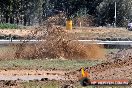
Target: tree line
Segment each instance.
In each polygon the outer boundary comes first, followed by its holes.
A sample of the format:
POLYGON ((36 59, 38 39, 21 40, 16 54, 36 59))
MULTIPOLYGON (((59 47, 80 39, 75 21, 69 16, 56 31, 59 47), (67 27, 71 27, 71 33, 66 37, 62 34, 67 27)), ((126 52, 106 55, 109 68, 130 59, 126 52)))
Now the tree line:
POLYGON ((93 16, 93 17, 95 20, 95 25, 98 26, 104 26, 108 24, 112 24, 115 23, 115 1, 117 4, 117 9, 116 7, 117 13, 117 21, 116 19, 117 26, 125 26, 127 21, 132 19, 132 0, 0 0, 0 23, 6 23, 28 25, 32 25, 36 23, 40 24, 40 23, 48 18, 48 17, 53 16, 60 13, 65 13, 67 19, 74 19, 74 17, 80 17, 78 16, 88 15, 93 16))

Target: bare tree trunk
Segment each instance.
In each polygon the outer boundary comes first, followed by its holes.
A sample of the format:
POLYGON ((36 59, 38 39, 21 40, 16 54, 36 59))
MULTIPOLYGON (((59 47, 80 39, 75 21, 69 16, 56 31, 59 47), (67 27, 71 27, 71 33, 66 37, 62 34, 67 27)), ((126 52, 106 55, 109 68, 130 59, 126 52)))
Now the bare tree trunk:
POLYGON ((28 17, 28 26, 30 26, 30 22, 31 22, 29 15, 28 17))
POLYGON ((27 22, 27 18, 25 14, 24 16, 24 26, 26 26, 27 22))
POLYGON ((19 17, 17 17, 16 20, 17 26, 19 23, 19 17))
POLYGON ((10 23, 13 24, 14 22, 12 15, 10 18, 10 23))
POLYGON ((8 23, 9 16, 7 15, 5 16, 6 20, 6 23, 8 23))

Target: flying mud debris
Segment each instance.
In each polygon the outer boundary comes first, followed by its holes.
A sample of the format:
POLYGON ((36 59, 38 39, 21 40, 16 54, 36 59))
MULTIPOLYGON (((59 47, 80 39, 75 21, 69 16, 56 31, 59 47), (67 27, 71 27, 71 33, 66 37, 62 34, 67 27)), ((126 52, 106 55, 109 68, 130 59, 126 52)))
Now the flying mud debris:
MULTIPOLYGON (((77 39, 74 35, 72 35, 60 27, 55 27, 51 25, 46 26, 48 27, 41 27, 37 28, 36 32, 35 32, 38 38, 37 32, 38 34, 41 30, 41 36, 40 34, 39 39, 44 40, 46 41, 40 41, 39 43, 35 44, 29 44, 25 43, 21 44, 16 47, 17 49, 15 55, 16 58, 27 58, 31 59, 42 58, 57 58, 74 59, 99 59, 104 57, 104 53, 102 47, 99 47, 101 46, 95 44, 93 45, 88 44, 88 45, 73 41, 77 39)), ((35 37, 35 34, 34 35, 35 37)))

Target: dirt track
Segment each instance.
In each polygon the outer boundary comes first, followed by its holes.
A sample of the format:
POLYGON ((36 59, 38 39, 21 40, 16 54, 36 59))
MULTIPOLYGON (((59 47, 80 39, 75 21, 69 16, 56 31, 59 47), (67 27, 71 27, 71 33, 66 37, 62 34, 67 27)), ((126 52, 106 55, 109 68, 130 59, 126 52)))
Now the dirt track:
POLYGON ((67 72, 65 71, 53 71, 52 69, 52 71, 38 70, 0 70, 0 75, 22 75, 20 76, 27 75, 40 75, 44 76, 49 75, 63 75, 67 72))
MULTIPOLYGON (((125 37, 132 38, 132 32, 127 30, 128 29, 122 28, 113 28, 97 27, 92 27, 94 28, 86 27, 81 27, 83 28, 76 27, 78 28, 74 28, 72 29, 74 30, 70 31, 67 32, 71 33, 71 35, 75 35, 76 37, 80 37, 81 39, 98 38, 102 38, 111 37, 109 38, 118 37, 125 37)), ((37 28, 29 28, 27 29, 16 29, 18 30, 14 29, 6 29, 2 30, 1 28, 0 33, 0 35, 10 35, 8 34, 16 35, 24 37, 35 34, 35 36, 39 36, 38 37, 42 35, 44 33, 42 32, 41 31, 41 30, 37 32, 35 31, 39 29, 37 28)), ((65 29, 64 27, 63 29, 65 29)))
POLYGON ((21 37, 26 36, 32 33, 32 30, 24 29, 3 29, 5 30, 0 29, 0 35, 10 35, 8 34, 14 35, 23 36, 21 37))
POLYGON ((65 78, 65 74, 69 72, 67 71, 55 71, 51 70, 53 71, 38 70, 0 70, 0 80, 19 80, 17 79, 22 80, 28 81, 31 80, 40 80, 44 78, 46 78, 48 80, 54 80, 52 79, 57 80, 68 80, 66 79, 65 78))
MULTIPOLYGON (((131 81, 132 77, 132 58, 131 58, 124 60, 120 61, 116 60, 118 61, 112 62, 104 63, 94 66, 86 68, 86 70, 90 71, 90 78, 93 79, 130 79, 131 81)), ((75 81, 79 78, 76 77, 82 76, 79 74, 82 72, 78 71, 72 72, 68 71, 54 70, 49 71, 41 70, 10 70, 6 69, 8 70, 0 70, 0 77, 1 75, 6 76, 13 76, 11 77, 16 76, 41 76, 49 78, 51 77, 56 79, 56 77, 62 77, 62 79, 65 78, 67 78, 63 80, 70 80, 75 81)))

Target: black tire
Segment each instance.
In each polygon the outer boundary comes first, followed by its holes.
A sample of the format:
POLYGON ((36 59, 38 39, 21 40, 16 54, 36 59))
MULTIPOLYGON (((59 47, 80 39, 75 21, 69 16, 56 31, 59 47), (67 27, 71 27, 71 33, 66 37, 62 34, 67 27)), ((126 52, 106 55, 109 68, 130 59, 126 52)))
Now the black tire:
POLYGON ((128 26, 128 30, 131 31, 132 31, 132 27, 130 26, 128 26))
POLYGON ((80 80, 80 84, 85 87, 86 86, 90 85, 91 83, 89 79, 87 78, 83 78, 80 80))
POLYGON ((132 28, 128 28, 129 31, 132 31, 132 28))

